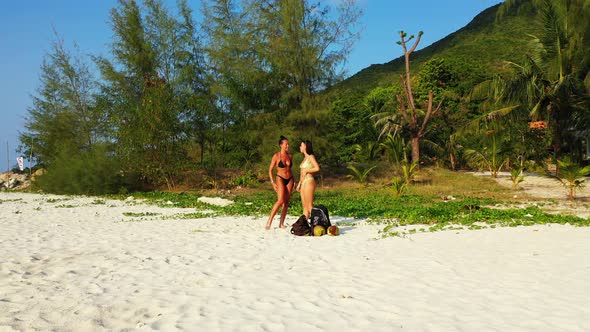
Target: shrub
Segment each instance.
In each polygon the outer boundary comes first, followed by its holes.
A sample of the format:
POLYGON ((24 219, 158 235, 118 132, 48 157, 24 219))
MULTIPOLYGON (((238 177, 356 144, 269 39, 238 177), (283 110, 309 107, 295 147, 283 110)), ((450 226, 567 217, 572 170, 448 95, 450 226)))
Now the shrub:
POLYGON ((510 169, 510 178, 513 184, 513 189, 518 189, 518 185, 523 181, 525 176, 522 168, 515 167, 515 168, 510 169))
POLYGON ((101 146, 95 146, 89 152, 72 153, 65 149, 62 150, 51 165, 47 168, 47 173, 39 177, 35 184, 35 186, 47 192, 59 194, 78 194, 95 195, 119 192, 123 185, 123 178, 117 163, 111 155, 109 155, 107 149, 101 146))
POLYGON ((401 177, 394 177, 392 181, 392 187, 394 190, 395 195, 398 197, 402 195, 405 191, 407 187, 407 183, 405 179, 401 177))
POLYGON ((233 179, 232 184, 234 186, 239 186, 248 187, 258 182, 258 176, 254 173, 252 171, 248 170, 245 174, 238 176, 233 179))
POLYGON ((568 197, 570 200, 574 200, 575 196, 575 191, 582 187, 585 181, 584 177, 590 174, 590 165, 584 167, 574 162, 569 158, 566 157, 562 160, 558 160, 559 167, 557 175, 548 175, 549 177, 554 179, 562 183, 562 185, 566 188, 568 197))
POLYGON ((351 174, 348 174, 347 177, 348 178, 356 180, 358 183, 367 185, 368 183, 368 175, 377 167, 376 165, 369 167, 365 169, 360 168, 356 168, 354 165, 350 165, 347 167, 351 172, 351 174))

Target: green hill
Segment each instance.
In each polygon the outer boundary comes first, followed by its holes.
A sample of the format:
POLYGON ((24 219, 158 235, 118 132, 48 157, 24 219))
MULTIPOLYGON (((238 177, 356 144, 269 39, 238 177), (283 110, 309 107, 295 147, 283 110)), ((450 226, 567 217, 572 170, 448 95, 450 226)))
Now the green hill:
MULTIPOLYGON (((535 18, 536 14, 525 5, 518 8, 514 12, 499 18, 497 14, 502 4, 498 4, 485 10, 478 15, 466 26, 429 46, 415 52, 411 57, 413 74, 417 72, 423 63, 433 58, 443 58, 450 63, 457 64, 463 81, 479 81, 493 73, 498 73, 503 70, 505 61, 522 62, 523 58, 527 51, 532 34, 540 31, 541 27, 535 18)), ((403 71, 404 61, 401 47, 399 47, 399 57, 387 63, 372 65, 355 74, 332 88, 330 92, 337 94, 346 93, 351 93, 364 95, 373 88, 399 82, 399 76, 403 71)), ((409 34, 418 33, 411 31, 405 31, 409 34)), ((430 32, 424 31, 425 35, 430 32)))

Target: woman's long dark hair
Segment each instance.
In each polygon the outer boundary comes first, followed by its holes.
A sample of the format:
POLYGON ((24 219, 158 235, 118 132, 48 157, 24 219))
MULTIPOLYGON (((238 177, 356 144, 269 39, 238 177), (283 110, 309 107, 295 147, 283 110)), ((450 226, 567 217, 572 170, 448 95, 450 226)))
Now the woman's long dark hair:
POLYGON ((312 144, 313 143, 309 140, 302 140, 306 147, 306 152, 308 155, 312 155, 314 154, 312 144))

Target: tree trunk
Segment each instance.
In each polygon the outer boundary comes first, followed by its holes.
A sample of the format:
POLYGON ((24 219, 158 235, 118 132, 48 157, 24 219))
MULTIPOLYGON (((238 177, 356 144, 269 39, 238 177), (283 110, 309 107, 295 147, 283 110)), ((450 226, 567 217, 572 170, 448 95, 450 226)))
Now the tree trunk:
POLYGON ((206 143, 205 139, 201 139, 199 142, 200 150, 200 163, 202 167, 204 164, 204 152, 206 148, 206 143))
POLYGON ((417 164, 418 166, 419 164, 419 158, 420 154, 419 147, 419 137, 417 136, 412 136, 411 139, 411 148, 412 158, 412 162, 417 164))

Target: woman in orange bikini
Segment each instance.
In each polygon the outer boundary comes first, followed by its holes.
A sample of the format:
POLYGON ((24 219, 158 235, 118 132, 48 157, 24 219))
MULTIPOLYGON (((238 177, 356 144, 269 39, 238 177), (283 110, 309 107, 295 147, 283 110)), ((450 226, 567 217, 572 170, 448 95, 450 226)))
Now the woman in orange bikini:
POLYGON ((300 145, 300 152, 304 155, 304 159, 300 166, 300 180, 297 186, 297 189, 300 193, 302 203, 303 213, 309 220, 310 214, 313 206, 314 194, 316 187, 316 183, 313 174, 319 172, 320 168, 313 153, 312 143, 308 140, 304 140, 300 145))
POLYGON ((279 208, 282 206, 279 227, 282 228, 286 228, 284 223, 286 217, 290 199, 294 184, 294 178, 291 170, 292 162, 292 155, 288 153, 289 147, 289 142, 284 136, 280 136, 279 143, 280 151, 274 154, 271 161, 268 172, 273 187, 277 194, 277 200, 272 209, 265 229, 270 229, 273 220, 279 208), (273 171, 275 167, 277 168, 276 177, 276 181, 273 175, 273 171))

